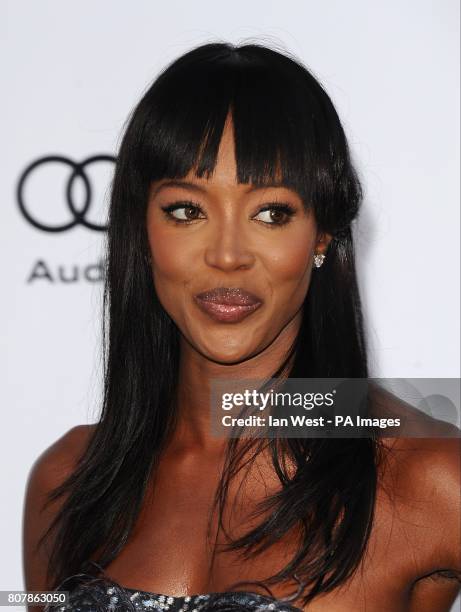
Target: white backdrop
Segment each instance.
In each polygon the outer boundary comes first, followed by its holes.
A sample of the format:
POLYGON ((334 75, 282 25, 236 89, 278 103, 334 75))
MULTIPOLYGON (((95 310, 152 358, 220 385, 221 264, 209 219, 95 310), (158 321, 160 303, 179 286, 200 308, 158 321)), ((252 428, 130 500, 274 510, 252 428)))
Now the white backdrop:
MULTIPOLYGON (((95 281, 103 234, 79 225, 61 233, 38 230, 20 213, 16 191, 19 178, 29 164, 47 155, 64 156, 79 162, 95 154, 115 155, 123 124, 133 105, 165 64, 197 44, 219 40, 272 42, 296 54, 320 79, 332 98, 343 121, 367 193, 357 234, 358 262, 372 352, 372 373, 384 377, 459 377, 459 5, 457 0, 389 0, 385 3, 366 0, 293 1, 239 0, 226 3, 207 0, 130 1, 3 0, 0 5, 1 61, 3 78, 0 216, 3 298, 0 302, 2 329, 2 418, 1 473, 4 496, 2 503, 0 589, 23 588, 20 535, 24 488, 30 466, 41 451, 73 425, 96 421, 100 398, 100 324, 101 282, 95 281), (66 279, 79 275, 76 282, 59 281, 60 269, 66 279), (27 282, 34 270, 38 278, 27 282)), ((28 176, 23 192, 29 213, 46 225, 65 224, 73 218, 66 205, 65 188, 71 172, 62 164, 47 163, 28 176)), ((93 195, 87 218, 95 223, 103 221, 112 164, 99 162, 86 167, 93 195)), ((83 187, 76 179, 72 193, 76 203, 84 201, 83 187)))

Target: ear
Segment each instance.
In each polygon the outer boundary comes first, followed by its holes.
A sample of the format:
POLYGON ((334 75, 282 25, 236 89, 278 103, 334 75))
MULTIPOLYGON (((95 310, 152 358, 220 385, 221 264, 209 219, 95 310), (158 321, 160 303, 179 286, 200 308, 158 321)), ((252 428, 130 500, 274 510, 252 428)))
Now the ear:
POLYGON ((332 239, 332 235, 325 232, 320 232, 317 237, 315 248, 315 254, 325 254, 332 239))

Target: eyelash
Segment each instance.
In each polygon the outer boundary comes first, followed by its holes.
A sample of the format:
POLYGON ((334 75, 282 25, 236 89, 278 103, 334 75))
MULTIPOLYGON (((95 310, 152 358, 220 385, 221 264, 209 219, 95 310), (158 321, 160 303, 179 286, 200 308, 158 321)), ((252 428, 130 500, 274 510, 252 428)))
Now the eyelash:
MULTIPOLYGON (((187 208, 196 210, 203 214, 203 211, 199 205, 191 201, 183 201, 161 207, 168 219, 176 223, 176 224, 187 225, 199 219, 193 219, 189 220, 179 219, 173 216, 172 212, 179 209, 185 209, 187 208)), ((258 211, 258 214, 270 210, 274 210, 285 213, 288 218, 281 222, 274 222, 270 223, 263 221, 260 222, 271 229, 283 226, 290 222, 290 218, 294 215, 296 211, 291 205, 284 203, 272 203, 265 206, 258 211)))

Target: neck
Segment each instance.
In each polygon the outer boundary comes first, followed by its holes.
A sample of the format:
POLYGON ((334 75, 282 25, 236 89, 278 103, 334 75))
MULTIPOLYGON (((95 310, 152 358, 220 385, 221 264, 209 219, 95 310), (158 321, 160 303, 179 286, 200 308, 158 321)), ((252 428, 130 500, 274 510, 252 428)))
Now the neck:
POLYGON ((215 378, 220 378, 232 380, 243 379, 265 379, 270 377, 280 366, 285 360, 299 330, 301 317, 299 312, 289 323, 269 346, 256 355, 237 363, 227 364, 219 363, 208 359, 197 351, 188 341, 181 337, 177 400, 178 406, 178 424, 174 436, 174 441, 189 450, 212 451, 221 451, 228 439, 213 437, 210 431, 210 381, 215 378))

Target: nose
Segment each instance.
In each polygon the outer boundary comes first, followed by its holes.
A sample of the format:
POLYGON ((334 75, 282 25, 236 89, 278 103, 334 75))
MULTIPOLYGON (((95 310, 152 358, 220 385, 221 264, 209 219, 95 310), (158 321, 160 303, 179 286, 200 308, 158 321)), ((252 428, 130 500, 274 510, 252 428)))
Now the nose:
POLYGON ((255 258, 244 232, 241 227, 234 223, 228 223, 218 228, 214 227, 205 247, 205 261, 210 267, 217 268, 224 271, 230 271, 249 268, 253 265, 255 258))

